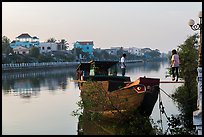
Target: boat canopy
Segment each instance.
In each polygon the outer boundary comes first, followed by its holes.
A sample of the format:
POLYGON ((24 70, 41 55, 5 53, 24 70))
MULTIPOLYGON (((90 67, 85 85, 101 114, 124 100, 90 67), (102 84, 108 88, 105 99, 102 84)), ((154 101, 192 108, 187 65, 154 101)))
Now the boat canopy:
POLYGON ((77 68, 77 70, 90 70, 92 66, 103 69, 107 69, 110 68, 118 63, 120 61, 91 61, 87 63, 80 63, 80 64, 77 68))
POLYGON ((78 71, 79 70, 85 70, 89 71, 91 66, 91 64, 89 63, 80 63, 76 70, 78 71))
POLYGON ((91 62, 81 63, 80 63, 79 67, 78 65, 76 72, 77 70, 78 79, 84 80, 85 79, 90 79, 90 78, 99 80, 102 79, 104 80, 107 79, 110 79, 107 77, 112 76, 117 76, 117 67, 118 61, 89 61, 91 62), (104 79, 104 77, 106 78, 104 79))
POLYGON ((94 67, 106 69, 110 68, 118 63, 120 61, 92 61, 88 62, 91 64, 92 67, 94 64, 94 67))

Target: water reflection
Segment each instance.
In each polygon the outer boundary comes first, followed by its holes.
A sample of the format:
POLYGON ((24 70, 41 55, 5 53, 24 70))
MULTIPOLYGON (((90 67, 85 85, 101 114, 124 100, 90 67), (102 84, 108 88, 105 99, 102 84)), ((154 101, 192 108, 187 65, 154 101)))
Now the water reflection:
MULTIPOLYGON (((141 120, 134 119, 138 117, 134 117, 131 119, 126 120, 128 121, 121 120, 113 122, 104 121, 103 119, 97 120, 93 119, 93 115, 89 116, 85 116, 88 114, 82 114, 79 118, 78 130, 78 134, 89 135, 107 135, 111 134, 118 135, 131 135, 151 135, 160 134, 163 132, 159 130, 164 129, 165 131, 168 127, 168 126, 165 120, 165 115, 161 116, 160 113, 161 115, 159 108, 155 108, 158 107, 159 102, 157 101, 152 114, 151 117, 141 120), (155 126, 155 121, 163 119, 164 119, 161 124, 161 128, 162 129, 157 128, 155 128, 153 130, 152 126, 155 126), (121 121, 123 122, 125 123, 121 123, 121 121), (154 120, 150 119, 153 118, 154 120)), ((127 64, 127 75, 131 77, 132 81, 136 79, 140 76, 145 76, 154 78, 155 77, 160 78, 160 80, 164 80, 168 81, 169 80, 165 75, 167 70, 168 64, 168 62, 150 62, 146 63, 139 63, 127 64)), ((170 115, 178 112, 177 111, 175 104, 171 102, 172 100, 169 98, 162 92, 161 95, 164 96, 164 107, 168 106, 167 108, 169 113, 167 114, 170 115)), ((181 84, 172 85, 174 84, 170 84, 166 85, 162 84, 161 83, 160 88, 167 90, 168 88, 168 94, 170 94, 174 91, 175 87, 179 86, 181 84)))
POLYGON ((150 62, 147 62, 143 63, 131 63, 127 64, 127 71, 131 73, 135 71, 135 67, 137 67, 137 71, 140 71, 141 70, 145 72, 149 72, 153 70, 155 71, 159 71, 159 70, 161 66, 161 62, 152 62, 154 63, 150 62))
POLYGON ((69 89, 69 80, 74 79, 75 79, 75 67, 73 67, 68 69, 66 68, 61 68, 49 70, 38 70, 32 71, 34 70, 17 72, 2 73, 2 86, 3 92, 6 96, 11 94, 15 96, 19 96, 23 98, 30 98, 31 96, 35 96, 35 97, 39 95, 40 91, 47 89, 51 92, 56 92, 54 91, 61 88, 64 92, 68 87, 69 89))
POLYGON ((128 115, 122 119, 105 119, 101 116, 95 113, 91 113, 84 111, 83 110, 83 114, 79 116, 78 129, 77 128, 78 135, 156 135, 155 131, 152 127, 150 120, 148 117, 140 117, 142 116, 138 114, 132 115, 128 115))
MULTIPOLYGON (((115 123, 111 125, 109 122, 100 120, 101 121, 96 121, 84 118, 85 116, 81 117, 82 121, 77 118, 70 115, 72 111, 77 109, 77 103, 80 99, 80 92, 78 88, 78 83, 70 82, 71 80, 75 79, 75 71, 76 67, 75 66, 71 68, 61 68, 49 70, 34 70, 30 71, 14 72, 2 73, 2 109, 2 130, 3 128, 2 134, 48 134, 46 135, 61 134, 72 135, 81 134, 80 131, 84 131, 83 134, 88 134, 87 127, 91 130, 97 129, 98 134, 103 134, 104 131, 98 131, 107 128, 110 129, 111 127, 114 134, 129 134, 134 133, 135 128, 130 127, 137 123, 129 121, 124 121, 127 123, 115 123), (86 121, 79 129, 84 129, 77 132, 77 127, 78 121, 80 124, 83 120, 86 121), (92 123, 95 123, 102 126, 97 127, 92 123)), ((131 80, 136 80, 139 76, 156 77, 166 80, 164 75, 166 70, 165 67, 168 67, 168 64, 162 63, 157 63, 153 62, 155 63, 141 64, 139 63, 127 64, 127 76, 131 76, 131 80)), ((168 114, 177 114, 178 112, 176 106, 172 101, 172 100, 162 93, 162 97, 164 105, 168 114)), ((174 92, 175 90, 180 84, 172 85, 174 84, 161 84, 161 88, 170 94, 174 92)), ((155 107, 151 116, 155 121, 155 122, 159 119, 160 113, 158 108, 158 104, 155 104, 155 107)), ((143 131, 142 126, 138 127, 139 131, 143 131)), ((166 119, 163 117, 163 121, 166 119)), ((106 131, 104 134, 108 134, 106 131)), ((145 125, 143 124, 137 124, 140 125, 145 125)), ((149 133, 153 133, 148 131, 149 133)), ((143 121, 140 122, 144 123, 143 121)))
MULTIPOLYGON (((91 113, 86 111, 85 103, 84 105, 81 101, 82 104, 79 103, 79 107, 82 107, 83 112, 79 117, 78 130, 78 135, 156 135, 156 131, 157 129, 152 128, 152 122, 150 117, 145 117, 135 112, 133 115, 129 113, 123 114, 123 116, 116 119, 115 117, 110 119, 105 118, 101 115, 97 113, 91 112, 91 113)), ((156 62, 152 63, 138 63, 128 64, 127 67, 127 71, 130 76, 130 74, 134 75, 136 71, 145 73, 148 72, 154 71, 158 72, 160 70, 162 63, 160 62, 156 62)), ((90 102, 87 104, 89 105, 92 103, 90 102)))
POLYGON ((20 96, 22 98, 30 98, 32 96, 38 96, 39 94, 39 89, 29 88, 26 89, 20 88, 16 89, 6 90, 4 92, 4 95, 9 95, 20 96))

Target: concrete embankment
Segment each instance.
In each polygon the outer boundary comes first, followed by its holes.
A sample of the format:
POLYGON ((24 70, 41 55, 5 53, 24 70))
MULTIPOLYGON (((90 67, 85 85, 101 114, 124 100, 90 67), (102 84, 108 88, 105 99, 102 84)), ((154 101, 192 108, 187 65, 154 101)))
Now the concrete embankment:
POLYGON ((2 64, 2 71, 11 71, 16 70, 14 71, 18 70, 33 69, 43 69, 41 68, 45 69, 61 67, 69 67, 76 66, 81 62, 46 62, 46 63, 44 62, 42 63, 23 63, 7 64, 2 64))
MULTIPOLYGON (((41 63, 23 63, 7 64, 2 64, 2 71, 14 71, 18 70, 33 69, 43 69, 41 68, 46 69, 44 68, 48 69, 60 67, 69 67, 76 66, 80 64, 80 62, 45 62, 41 63)), ((144 62, 143 60, 127 60, 126 63, 139 63, 144 62)))

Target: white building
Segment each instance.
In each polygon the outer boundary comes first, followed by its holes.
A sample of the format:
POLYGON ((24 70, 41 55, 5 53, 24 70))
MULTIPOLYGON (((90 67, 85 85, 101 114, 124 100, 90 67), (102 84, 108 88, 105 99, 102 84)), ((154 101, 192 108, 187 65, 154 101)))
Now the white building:
POLYGON ((47 42, 43 42, 39 44, 40 53, 45 53, 55 51, 59 50, 58 49, 58 44, 57 43, 47 42))
POLYGON ((29 49, 25 47, 21 46, 16 46, 18 47, 13 48, 14 53, 17 54, 29 54, 29 49))
POLYGON ((10 43, 10 47, 12 48, 16 48, 16 47, 20 46, 24 47, 29 48, 33 46, 38 46, 39 44, 39 38, 35 36, 33 37, 32 37, 27 33, 23 33, 17 37, 16 36, 16 40, 14 40, 10 43))
POLYGON ((143 54, 141 51, 141 49, 135 47, 131 47, 127 49, 129 53, 134 54, 138 56, 142 56, 143 54))

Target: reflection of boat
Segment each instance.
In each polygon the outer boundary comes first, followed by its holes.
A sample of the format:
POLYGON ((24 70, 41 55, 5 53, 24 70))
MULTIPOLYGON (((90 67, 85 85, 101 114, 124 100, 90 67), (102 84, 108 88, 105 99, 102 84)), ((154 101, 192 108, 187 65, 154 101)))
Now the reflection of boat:
POLYGON ((117 116, 121 116, 122 113, 126 113, 128 114, 133 112, 138 109, 141 115, 146 116, 150 116, 158 97, 159 87, 160 80, 155 78, 149 78, 141 77, 136 80, 132 82, 130 81, 130 77, 117 76, 117 61, 91 61, 87 63, 82 63, 78 66, 77 71, 77 76, 81 93, 82 100, 84 104, 84 108, 88 111, 98 113, 106 117, 117 118, 117 116))
POLYGON ((85 110, 82 115, 79 116, 78 128, 77 131, 78 135, 155 135, 155 133, 154 129, 153 129, 150 121, 149 118, 145 117, 137 117, 133 116, 122 120, 116 120, 108 121, 103 119, 103 118, 96 114, 86 112, 85 110))

